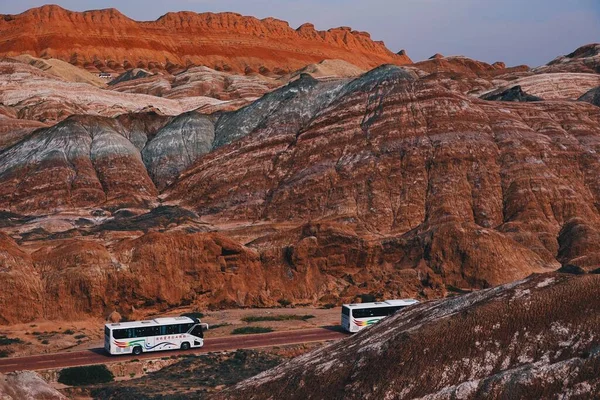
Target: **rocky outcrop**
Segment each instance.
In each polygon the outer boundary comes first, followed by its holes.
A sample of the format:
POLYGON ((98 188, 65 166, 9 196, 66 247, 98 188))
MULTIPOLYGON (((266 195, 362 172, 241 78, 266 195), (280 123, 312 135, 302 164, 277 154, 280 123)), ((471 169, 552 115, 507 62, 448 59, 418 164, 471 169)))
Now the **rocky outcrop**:
POLYGON ((8 374, 0 374, 0 394, 3 400, 18 400, 25 399, 48 400, 67 400, 67 398, 58 391, 53 388, 36 373, 31 371, 22 371, 8 374))
POLYGON ((75 319, 82 319, 89 315, 101 316, 105 314, 118 298, 115 288, 117 284, 115 273, 117 267, 111 259, 111 255, 102 244, 84 240, 74 240, 60 244, 54 248, 44 248, 34 252, 32 256, 35 267, 44 286, 43 304, 44 316, 51 319, 59 319, 67 315, 75 319))
POLYGON ((0 324, 10 324, 25 321, 30 321, 43 316, 42 302, 44 298, 42 283, 34 267, 30 255, 25 252, 9 237, 3 233, 0 233, 0 274, 2 285, 0 293, 0 324))
POLYGON ((101 78, 96 75, 58 59, 44 59, 33 57, 27 54, 17 56, 13 57, 14 59, 33 66, 52 75, 69 82, 81 83, 85 83, 100 87, 106 86, 106 82, 101 78))
POLYGON ((541 98, 545 100, 576 100, 593 88, 600 86, 600 75, 596 74, 572 73, 546 73, 542 74, 537 74, 512 80, 505 86, 500 87, 497 91, 500 92, 507 90, 516 86, 520 86, 523 91, 530 95, 541 98))
POLYGON ((0 115, 0 152, 3 150, 20 141, 37 129, 48 127, 48 125, 42 122, 20 119, 16 118, 16 111, 13 115, 14 117, 10 116, 0 115))
POLYGON ((577 100, 587 102, 589 103, 600 107, 600 87, 599 87, 592 89, 586 93, 577 100))
POLYGON ((503 89, 489 93, 481 97, 483 100, 494 101, 502 101, 521 102, 542 101, 542 98, 525 93, 521 87, 517 85, 511 88, 505 90, 503 89))
POLYGON ((138 149, 121 133, 122 127, 117 121, 106 118, 85 116, 87 117, 73 117, 50 128, 40 130, 0 154, 0 180, 2 184, 0 191, 0 208, 32 212, 54 211, 66 208, 89 207, 97 204, 127 206, 143 205, 155 198, 158 192, 147 172, 138 149))
POLYGON ((182 98, 194 96, 204 96, 224 100, 228 100, 246 98, 254 100, 282 84, 258 75, 250 76, 236 75, 228 73, 216 71, 206 67, 193 67, 175 75, 171 85, 171 90, 165 96, 171 98, 182 98))
POLYGON ((175 69, 179 66, 204 65, 225 71, 245 72, 247 68, 256 71, 266 70, 285 73, 325 59, 342 59, 366 69, 385 63, 407 64, 411 62, 407 56, 396 55, 387 49, 382 42, 373 41, 368 33, 355 31, 345 27, 336 28, 325 31, 317 31, 312 24, 305 24, 294 30, 286 22, 272 18, 258 19, 233 13, 207 13, 199 14, 188 12, 168 13, 153 22, 137 22, 112 9, 78 12, 68 11, 53 4, 29 10, 19 15, 2 15, 0 19, 0 54, 10 56, 26 53, 45 58, 52 57, 95 71, 120 71, 136 67, 151 70, 175 69))
POLYGON ((158 131, 154 137, 146 144, 142 152, 142 158, 151 177, 159 190, 167 186, 175 180, 181 172, 185 170, 203 155, 208 153, 212 148, 214 137, 214 121, 209 117, 194 112, 190 112, 179 116, 158 131))
POLYGON ((236 75, 229 73, 217 71, 206 67, 193 67, 173 75, 162 73, 148 75, 140 72, 133 74, 127 72, 110 83, 111 90, 127 93, 151 94, 157 96, 174 99, 183 99, 193 97, 207 97, 225 101, 237 99, 246 99, 245 105, 273 89, 285 83, 257 75, 252 76, 236 75))
POLYGON ((299 77, 303 74, 308 74, 315 78, 323 80, 333 78, 343 78, 356 77, 366 72, 366 71, 348 62, 341 60, 325 60, 314 64, 310 64, 292 73, 281 78, 281 80, 288 81, 293 80, 299 77))
POLYGON ((425 303, 397 313, 376 325, 350 337, 303 355, 247 380, 215 396, 219 399, 256 399, 260 398, 313 399, 345 398, 350 399, 402 399, 423 398, 435 400, 517 397, 527 398, 533 395, 540 398, 569 397, 591 398, 600 391, 600 380, 596 372, 600 365, 597 331, 600 326, 600 275, 577 277, 560 274, 544 274, 496 288, 440 301, 425 303))
POLYGON ((135 68, 125 72, 121 74, 117 77, 109 82, 108 81, 108 85, 114 86, 122 82, 126 82, 128 81, 142 79, 153 75, 152 73, 143 69, 139 68, 135 68))
POLYGON ((578 73, 600 73, 600 44, 595 43, 580 47, 573 52, 567 55, 558 57, 546 65, 538 68, 535 71, 539 73, 555 73, 559 72, 578 73))

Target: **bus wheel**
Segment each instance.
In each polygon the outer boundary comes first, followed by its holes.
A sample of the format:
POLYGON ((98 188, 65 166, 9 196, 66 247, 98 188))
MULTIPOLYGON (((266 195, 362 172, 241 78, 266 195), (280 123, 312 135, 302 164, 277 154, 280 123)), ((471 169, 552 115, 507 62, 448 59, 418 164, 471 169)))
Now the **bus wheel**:
POLYGON ((190 344, 187 342, 185 342, 181 344, 181 349, 184 350, 189 350, 190 348, 190 344))
POLYGON ((142 352, 143 351, 141 346, 135 346, 132 351, 133 354, 136 355, 140 355, 142 352))

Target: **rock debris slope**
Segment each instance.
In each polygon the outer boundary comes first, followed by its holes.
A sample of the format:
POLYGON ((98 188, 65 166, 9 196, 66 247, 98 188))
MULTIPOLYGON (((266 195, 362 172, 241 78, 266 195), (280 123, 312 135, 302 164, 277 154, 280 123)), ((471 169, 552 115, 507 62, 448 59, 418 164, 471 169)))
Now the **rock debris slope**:
POLYGON ((592 398, 600 392, 600 379, 597 372, 600 367, 600 342, 596 334, 600 326, 600 275, 589 275, 580 277, 558 274, 543 274, 503 286, 441 301, 429 302, 399 313, 378 324, 348 338, 318 349, 249 379, 213 398, 220 399, 418 399, 438 400, 496 398, 592 398))

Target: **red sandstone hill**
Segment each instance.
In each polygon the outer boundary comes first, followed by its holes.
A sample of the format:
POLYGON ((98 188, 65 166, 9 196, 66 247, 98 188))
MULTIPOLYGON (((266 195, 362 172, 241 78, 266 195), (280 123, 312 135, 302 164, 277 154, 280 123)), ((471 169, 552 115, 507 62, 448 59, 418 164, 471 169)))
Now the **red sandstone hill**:
POLYGON ((274 72, 288 72, 325 59, 342 59, 366 69, 385 63, 406 64, 411 62, 408 56, 395 54, 388 50, 382 42, 373 41, 368 33, 354 31, 346 26, 319 32, 310 24, 304 24, 294 31, 287 22, 271 18, 259 19, 232 13, 201 13, 185 12, 169 13, 152 22, 138 22, 127 17, 115 9, 107 9, 73 13, 54 4, 28 10, 20 15, 0 15, 0 55, 11 56, 27 53, 35 56, 57 58, 93 70, 121 72, 135 67, 154 69, 173 69, 191 64, 204 65, 218 69, 237 72, 254 71, 263 73, 274 72))

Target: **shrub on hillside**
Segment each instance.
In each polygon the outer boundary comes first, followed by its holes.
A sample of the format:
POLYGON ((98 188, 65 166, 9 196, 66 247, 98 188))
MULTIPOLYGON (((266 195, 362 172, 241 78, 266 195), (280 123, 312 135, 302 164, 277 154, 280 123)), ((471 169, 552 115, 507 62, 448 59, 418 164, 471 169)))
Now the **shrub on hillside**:
POLYGON ((249 327, 243 327, 234 329, 234 330, 230 333, 234 335, 239 334, 257 334, 264 333, 273 332, 273 329, 269 327, 247 326, 249 327))
POLYGON ((268 316, 247 316, 240 319, 243 321, 249 323, 253 322, 272 321, 279 321, 300 320, 305 321, 316 317, 313 315, 270 315, 268 316))
POLYGON ((104 365, 92 365, 88 366, 66 368, 60 371, 58 379, 58 382, 72 386, 80 386, 110 382, 114 380, 114 374, 104 365))
POLYGON ((191 318, 202 319, 204 316, 204 314, 200 312, 187 312, 180 315, 183 317, 187 317, 191 318))
POLYGON ((283 298, 276 301, 283 307, 287 307, 291 305, 292 303, 288 300, 283 298))
POLYGON ((1 335, 0 338, 0 346, 2 346, 14 344, 19 343, 23 343, 23 341, 21 339, 17 338, 9 338, 4 335, 1 335))

